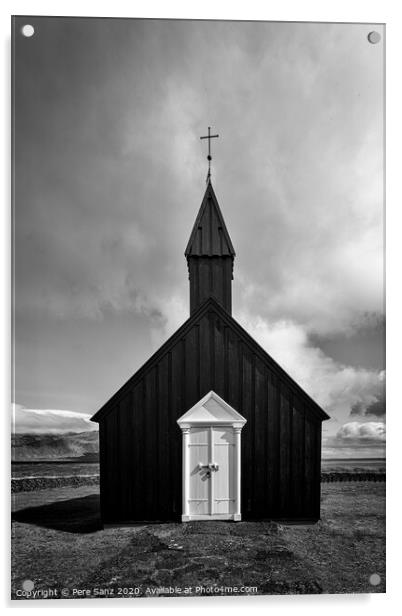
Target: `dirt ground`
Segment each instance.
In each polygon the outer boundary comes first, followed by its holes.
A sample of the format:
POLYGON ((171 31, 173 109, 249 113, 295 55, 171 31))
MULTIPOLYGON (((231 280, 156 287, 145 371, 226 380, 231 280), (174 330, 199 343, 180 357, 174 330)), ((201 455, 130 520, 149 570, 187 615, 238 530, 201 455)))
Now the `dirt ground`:
POLYGON ((123 597, 206 595, 354 593, 385 592, 385 483, 352 482, 322 484, 322 520, 310 526, 276 524, 272 522, 206 522, 149 524, 101 530, 99 526, 99 498, 93 485, 13 494, 12 599, 123 597))

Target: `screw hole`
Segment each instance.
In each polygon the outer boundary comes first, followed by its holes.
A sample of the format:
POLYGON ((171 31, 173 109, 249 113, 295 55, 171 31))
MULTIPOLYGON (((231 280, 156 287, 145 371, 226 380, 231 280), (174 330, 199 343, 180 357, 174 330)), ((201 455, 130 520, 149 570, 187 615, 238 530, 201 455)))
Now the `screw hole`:
POLYGON ((369 42, 373 44, 377 44, 381 39, 381 35, 377 32, 375 31, 371 31, 368 35, 367 37, 369 42))
POLYGON ((25 24, 21 29, 21 31, 24 37, 28 37, 28 38, 33 36, 35 31, 33 26, 30 24, 25 24))
POLYGON ((376 586, 380 584, 381 582, 381 577, 377 574, 375 573, 370 576, 369 581, 371 585, 376 586))

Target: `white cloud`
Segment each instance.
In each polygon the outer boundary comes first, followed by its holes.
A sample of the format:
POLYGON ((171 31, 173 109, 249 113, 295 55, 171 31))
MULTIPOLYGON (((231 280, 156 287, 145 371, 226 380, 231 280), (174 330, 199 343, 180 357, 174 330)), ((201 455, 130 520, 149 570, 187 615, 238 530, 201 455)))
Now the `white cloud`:
POLYGON ((337 439, 342 439, 346 440, 351 439, 359 439, 363 441, 369 440, 383 442, 386 440, 386 430, 384 422, 367 422, 363 423, 359 422, 348 422, 339 429, 336 436, 337 439))
POLYGON ((371 403, 375 395, 383 386, 384 372, 340 364, 324 354, 322 350, 310 344, 305 330, 299 325, 293 322, 284 320, 270 323, 260 317, 252 317, 243 313, 238 320, 251 335, 296 381, 307 393, 331 415, 346 419, 353 405, 359 402, 366 404, 371 403))
POLYGON ((384 422, 354 422, 347 422, 340 427, 335 435, 331 436, 323 436, 323 458, 334 458, 339 457, 344 458, 357 457, 362 458, 381 457, 385 457, 385 449, 386 431, 384 422))
POLYGON ((89 414, 66 410, 40 409, 31 409, 18 404, 12 403, 12 431, 15 433, 55 433, 80 432, 97 430, 97 424, 90 421, 91 414, 89 414))

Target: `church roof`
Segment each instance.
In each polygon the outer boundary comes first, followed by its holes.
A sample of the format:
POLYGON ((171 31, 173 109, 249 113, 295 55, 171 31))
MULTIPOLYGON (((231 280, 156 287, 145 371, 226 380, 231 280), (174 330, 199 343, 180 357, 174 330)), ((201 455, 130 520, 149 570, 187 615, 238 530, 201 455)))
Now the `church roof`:
POLYGON ((328 415, 275 361, 236 321, 214 298, 210 297, 203 302, 199 307, 183 324, 115 394, 98 411, 90 420, 100 422, 108 413, 116 402, 148 372, 167 353, 173 349, 187 334, 195 324, 199 323, 207 313, 212 312, 218 315, 224 324, 237 334, 244 344, 253 353, 292 391, 302 400, 306 403, 310 411, 321 421, 329 419, 328 415))
POLYGON ((202 203, 195 222, 185 252, 185 257, 194 256, 235 256, 235 252, 228 232, 214 191, 211 182, 209 181, 204 195, 202 203))

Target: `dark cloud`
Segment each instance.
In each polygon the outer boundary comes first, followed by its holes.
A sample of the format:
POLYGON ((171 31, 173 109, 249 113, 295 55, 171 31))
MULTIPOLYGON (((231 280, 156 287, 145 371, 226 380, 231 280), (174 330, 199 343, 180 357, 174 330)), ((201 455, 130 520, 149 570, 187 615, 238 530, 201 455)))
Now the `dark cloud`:
POLYGON ((375 398, 372 402, 368 402, 366 403, 359 401, 352 405, 350 413, 351 416, 367 416, 384 417, 386 413, 386 402, 385 389, 383 389, 375 398))
POLYGON ((365 25, 247 23, 37 18, 33 39, 16 38, 16 278, 17 308, 21 313, 45 312, 54 317, 80 314, 96 318, 111 306, 115 311, 142 310, 145 303, 160 309, 173 294, 186 302, 185 267, 182 254, 201 199, 206 168, 204 146, 198 138, 212 122, 221 136, 214 146, 213 174, 217 192, 238 256, 235 272, 235 306, 273 321, 287 317, 311 331, 325 334, 357 328, 367 314, 379 315, 382 309, 382 47, 368 45, 365 25), (143 299, 130 305, 130 292, 125 283, 129 274, 135 281, 134 292, 143 299))
POLYGON ((367 406, 365 414, 380 417, 385 415, 386 413, 386 406, 385 395, 380 399, 372 403, 367 406))
POLYGON ((352 405, 350 413, 351 416, 362 415, 365 413, 365 405, 361 402, 358 401, 352 405))

